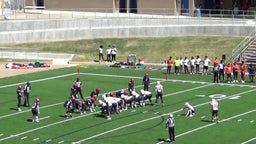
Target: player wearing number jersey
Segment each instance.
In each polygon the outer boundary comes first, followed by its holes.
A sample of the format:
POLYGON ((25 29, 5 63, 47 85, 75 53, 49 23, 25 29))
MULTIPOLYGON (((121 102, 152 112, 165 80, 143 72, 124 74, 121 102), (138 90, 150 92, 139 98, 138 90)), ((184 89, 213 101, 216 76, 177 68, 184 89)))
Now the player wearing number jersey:
POLYGON ((212 99, 211 104, 212 116, 212 120, 213 122, 217 122, 218 124, 218 106, 219 106, 218 102, 214 99, 212 99))
POLYGON ((160 81, 157 81, 157 83, 155 87, 156 94, 156 98, 155 102, 156 104, 159 98, 161 99, 162 106, 163 104, 163 85, 161 85, 160 81))

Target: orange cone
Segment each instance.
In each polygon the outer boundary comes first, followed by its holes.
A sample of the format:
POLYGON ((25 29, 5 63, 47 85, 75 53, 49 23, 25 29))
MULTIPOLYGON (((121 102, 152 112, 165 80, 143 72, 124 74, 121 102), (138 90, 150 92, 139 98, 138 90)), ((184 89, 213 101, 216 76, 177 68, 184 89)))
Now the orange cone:
POLYGON ((166 74, 166 80, 170 79, 169 78, 168 74, 166 74))
POLYGON ((77 70, 77 74, 80 74, 80 67, 78 67, 77 70))

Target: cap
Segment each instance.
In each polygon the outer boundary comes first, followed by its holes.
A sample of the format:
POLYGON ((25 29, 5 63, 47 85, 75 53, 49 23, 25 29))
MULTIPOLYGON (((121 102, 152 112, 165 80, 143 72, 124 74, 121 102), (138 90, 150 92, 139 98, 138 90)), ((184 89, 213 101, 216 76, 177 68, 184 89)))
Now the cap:
POLYGON ((170 113, 169 117, 172 118, 173 118, 173 113, 170 113))

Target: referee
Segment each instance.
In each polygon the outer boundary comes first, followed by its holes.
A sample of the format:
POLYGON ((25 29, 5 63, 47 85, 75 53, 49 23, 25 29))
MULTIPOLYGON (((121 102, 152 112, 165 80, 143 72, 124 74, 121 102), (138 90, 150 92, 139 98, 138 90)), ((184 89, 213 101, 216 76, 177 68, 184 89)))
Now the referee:
POLYGON ((168 130, 169 134, 170 143, 174 142, 175 140, 175 132, 174 134, 175 121, 174 117, 172 113, 170 113, 169 117, 166 122, 166 129, 168 130))

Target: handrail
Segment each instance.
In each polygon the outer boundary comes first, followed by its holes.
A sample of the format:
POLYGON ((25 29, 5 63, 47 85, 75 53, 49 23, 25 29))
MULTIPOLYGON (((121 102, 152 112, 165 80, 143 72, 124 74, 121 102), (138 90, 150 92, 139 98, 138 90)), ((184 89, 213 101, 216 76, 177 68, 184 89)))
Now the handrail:
POLYGON ((232 63, 233 63, 237 60, 238 60, 239 57, 251 44, 252 43, 255 41, 256 37, 255 38, 256 32, 255 30, 253 31, 236 46, 237 47, 233 49, 232 52, 232 63))

